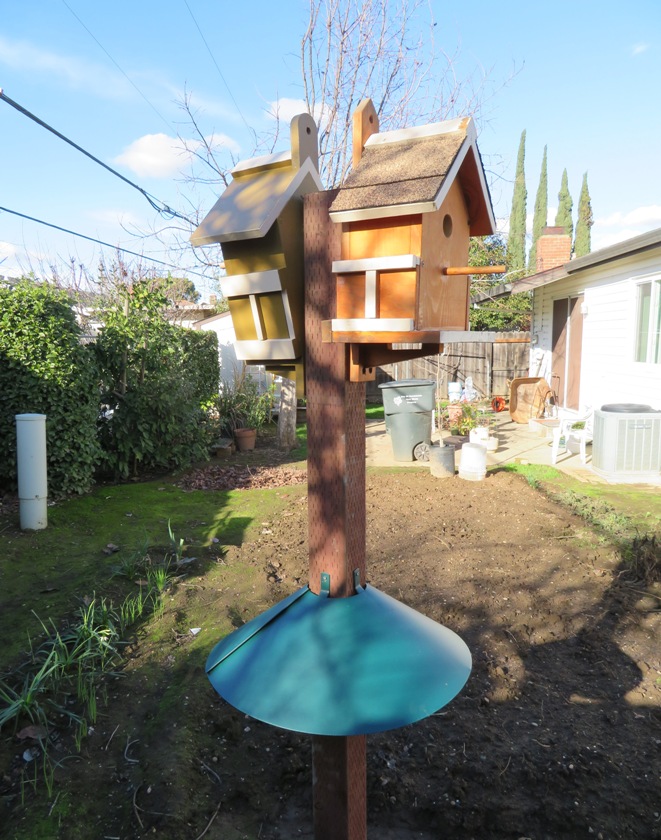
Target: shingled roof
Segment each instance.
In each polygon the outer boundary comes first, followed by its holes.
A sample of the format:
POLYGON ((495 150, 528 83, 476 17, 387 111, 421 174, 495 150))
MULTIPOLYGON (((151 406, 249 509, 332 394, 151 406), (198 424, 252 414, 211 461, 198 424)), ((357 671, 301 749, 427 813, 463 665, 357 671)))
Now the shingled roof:
POLYGON ((337 222, 437 211, 454 180, 458 178, 465 195, 471 219, 471 235, 483 235, 494 232, 495 226, 488 189, 476 143, 476 135, 472 120, 465 118, 406 130, 373 134, 367 141, 360 161, 346 179, 330 208, 331 218, 337 222))

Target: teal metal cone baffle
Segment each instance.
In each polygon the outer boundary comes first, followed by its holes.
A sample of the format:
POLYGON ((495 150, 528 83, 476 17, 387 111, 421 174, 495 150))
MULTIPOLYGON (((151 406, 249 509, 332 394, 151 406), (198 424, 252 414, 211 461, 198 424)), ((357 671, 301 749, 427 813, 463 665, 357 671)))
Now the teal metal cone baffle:
POLYGON ((206 670, 214 689, 230 704, 254 718, 285 729, 316 735, 346 736, 380 732, 410 724, 440 709, 459 693, 471 672, 471 657, 468 647, 454 632, 373 587, 357 587, 355 596, 331 599, 324 591, 318 596, 305 587, 221 640, 207 657, 206 670))

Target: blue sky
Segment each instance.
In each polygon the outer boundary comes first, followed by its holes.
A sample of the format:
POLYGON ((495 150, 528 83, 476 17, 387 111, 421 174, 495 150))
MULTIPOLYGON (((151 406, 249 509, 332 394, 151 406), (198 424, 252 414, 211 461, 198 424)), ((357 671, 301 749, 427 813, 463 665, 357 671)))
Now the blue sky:
MULTIPOLYGON (((253 154, 247 124, 259 131, 272 127, 271 102, 301 99, 298 47, 307 19, 307 2, 287 0, 281 3, 186 0, 95 3, 72 0, 33 0, 5 5, 0 26, 0 88, 13 99, 160 200, 187 214, 192 203, 210 209, 220 188, 203 185, 194 193, 179 173, 186 163, 175 137, 194 137, 177 102, 187 90, 194 100, 202 130, 241 158, 253 154), (212 51, 212 59, 195 23, 212 51)), ((582 175, 587 171, 595 221, 592 231, 593 249, 661 226, 661 173, 657 153, 661 128, 658 87, 661 76, 661 4, 657 0, 533 3, 442 2, 429 0, 437 45, 456 58, 453 69, 460 79, 487 73, 489 97, 480 117, 478 143, 487 167, 496 217, 507 222, 515 160, 521 130, 527 130, 526 165, 529 210, 532 214, 544 146, 548 145, 549 223, 553 223, 562 170, 566 167, 576 212, 582 175)), ((0 206, 187 268, 194 266, 190 253, 173 254, 160 240, 137 235, 168 225, 137 192, 0 101, 0 206)), ((14 275, 30 268, 40 275, 72 258, 94 272, 103 249, 0 211, 0 274, 14 275)), ((205 279, 191 274, 203 294, 210 290, 205 279)))

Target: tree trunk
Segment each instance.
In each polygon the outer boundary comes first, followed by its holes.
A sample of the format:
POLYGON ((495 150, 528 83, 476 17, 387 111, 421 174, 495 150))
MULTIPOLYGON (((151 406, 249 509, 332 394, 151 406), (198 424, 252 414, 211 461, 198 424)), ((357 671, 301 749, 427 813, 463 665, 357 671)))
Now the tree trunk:
POLYGON ((290 450, 296 446, 296 385, 294 380, 283 377, 282 382, 277 434, 277 444, 280 449, 290 450))

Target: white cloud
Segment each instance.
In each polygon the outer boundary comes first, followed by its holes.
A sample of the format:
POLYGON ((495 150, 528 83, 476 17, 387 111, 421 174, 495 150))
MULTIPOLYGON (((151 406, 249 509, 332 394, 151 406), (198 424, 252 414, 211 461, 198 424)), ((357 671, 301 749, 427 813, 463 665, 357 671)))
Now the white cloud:
POLYGON ((11 259, 16 255, 17 251, 16 247, 11 244, 6 242, 0 241, 0 274, 2 272, 1 264, 3 260, 11 259))
POLYGON ((644 227, 647 229, 657 226, 661 226, 661 205, 646 205, 624 213, 619 211, 602 218, 595 219, 595 227, 644 227))
MULTIPOLYGON (((191 160, 196 149, 202 146, 202 141, 185 141, 160 133, 144 135, 129 145, 114 161, 125 166, 140 177, 165 178, 172 177, 182 170, 191 160)), ((215 148, 224 148, 238 153, 238 143, 225 135, 215 135, 206 140, 215 148)))
POLYGON ((15 70, 61 80, 73 88, 89 90, 110 99, 126 95, 129 91, 129 83, 112 71, 100 66, 71 57, 41 49, 27 41, 12 41, 0 35, 0 65, 15 70))
POLYGON ((591 232, 592 246, 593 251, 637 236, 661 226, 661 205, 645 205, 626 212, 617 211, 607 216, 595 219, 591 232))
POLYGON ((648 50, 650 45, 649 44, 640 42, 632 46, 632 56, 636 56, 642 54, 648 50))

